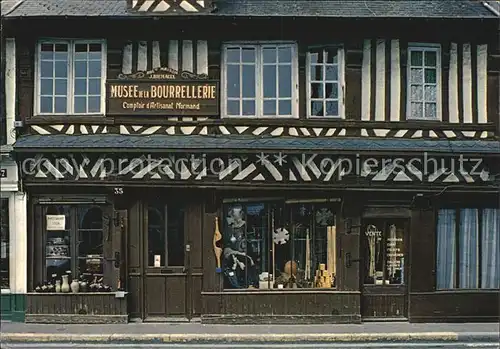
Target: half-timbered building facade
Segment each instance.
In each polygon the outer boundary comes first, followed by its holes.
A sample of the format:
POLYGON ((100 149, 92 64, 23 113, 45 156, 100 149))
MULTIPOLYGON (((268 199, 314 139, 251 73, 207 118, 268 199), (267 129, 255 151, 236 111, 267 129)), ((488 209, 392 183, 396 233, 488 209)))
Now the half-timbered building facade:
POLYGON ((230 323, 266 322, 357 322, 373 320, 428 321, 494 321, 498 320, 500 215, 499 208, 500 131, 499 104, 500 68, 498 18, 491 7, 476 1, 317 1, 181 0, 19 1, 5 16, 6 56, 17 71, 4 82, 16 95, 5 101, 14 114, 19 135, 13 149, 19 170, 19 184, 28 197, 26 322, 101 322, 194 320, 230 323))

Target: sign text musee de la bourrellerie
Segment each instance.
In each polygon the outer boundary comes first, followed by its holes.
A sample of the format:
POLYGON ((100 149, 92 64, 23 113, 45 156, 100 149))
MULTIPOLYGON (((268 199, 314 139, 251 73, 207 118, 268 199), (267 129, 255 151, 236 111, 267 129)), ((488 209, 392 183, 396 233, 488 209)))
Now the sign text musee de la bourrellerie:
POLYGON ((179 73, 168 68, 158 68, 147 72, 141 72, 125 75, 121 74, 116 80, 107 80, 107 115, 145 115, 149 114, 171 116, 189 115, 216 116, 219 112, 219 98, 218 81, 208 80, 206 75, 198 75, 188 72, 179 73))

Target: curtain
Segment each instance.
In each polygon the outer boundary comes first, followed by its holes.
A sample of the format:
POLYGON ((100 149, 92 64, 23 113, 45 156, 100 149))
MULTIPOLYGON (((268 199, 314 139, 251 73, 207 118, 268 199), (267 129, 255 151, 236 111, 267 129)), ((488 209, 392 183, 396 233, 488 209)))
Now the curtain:
POLYGON ((482 227, 481 234, 482 258, 481 263, 482 267, 481 274, 481 288, 500 288, 500 218, 499 209, 484 209, 482 215, 482 227))
POLYGON ((437 289, 450 289, 455 287, 456 254, 456 229, 455 210, 451 209, 441 209, 438 214, 437 239, 437 289))
POLYGON ((478 235, 479 231, 478 222, 478 209, 461 209, 460 212, 459 239, 459 288, 479 288, 478 281, 478 235))

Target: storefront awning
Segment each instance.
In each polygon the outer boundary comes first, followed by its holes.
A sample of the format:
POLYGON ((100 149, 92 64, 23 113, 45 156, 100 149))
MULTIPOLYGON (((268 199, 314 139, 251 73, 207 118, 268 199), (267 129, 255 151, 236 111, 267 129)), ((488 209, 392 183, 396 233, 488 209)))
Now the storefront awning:
POLYGON ((500 141, 472 140, 436 140, 410 139, 370 139, 348 138, 308 138, 237 136, 225 135, 210 136, 204 135, 155 135, 145 136, 104 134, 102 135, 31 135, 18 138, 14 146, 14 153, 65 152, 149 152, 171 152, 198 151, 224 153, 243 153, 263 151, 302 152, 329 153, 358 153, 383 152, 420 153, 424 152, 456 154, 500 155, 500 141))

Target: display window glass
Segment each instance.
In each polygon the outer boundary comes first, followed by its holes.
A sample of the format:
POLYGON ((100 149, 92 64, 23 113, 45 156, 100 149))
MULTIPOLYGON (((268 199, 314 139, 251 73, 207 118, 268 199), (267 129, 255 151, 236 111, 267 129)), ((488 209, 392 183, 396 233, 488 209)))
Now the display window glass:
POLYGON ((222 224, 223 245, 222 262, 225 289, 273 289, 292 288, 296 289, 317 288, 334 288, 336 284, 336 258, 337 238, 335 220, 335 211, 327 204, 310 203, 236 202, 224 204, 222 224))
POLYGON ((10 243, 9 234, 9 202, 8 198, 1 198, 0 225, 0 244, 1 242, 0 251, 1 262, 0 265, 0 281, 1 289, 9 289, 9 268, 10 264, 9 261, 9 241, 10 243))
POLYGON ((362 235, 362 245, 364 257, 364 285, 405 285, 405 220, 399 220, 371 219, 365 222, 364 231, 362 235))

